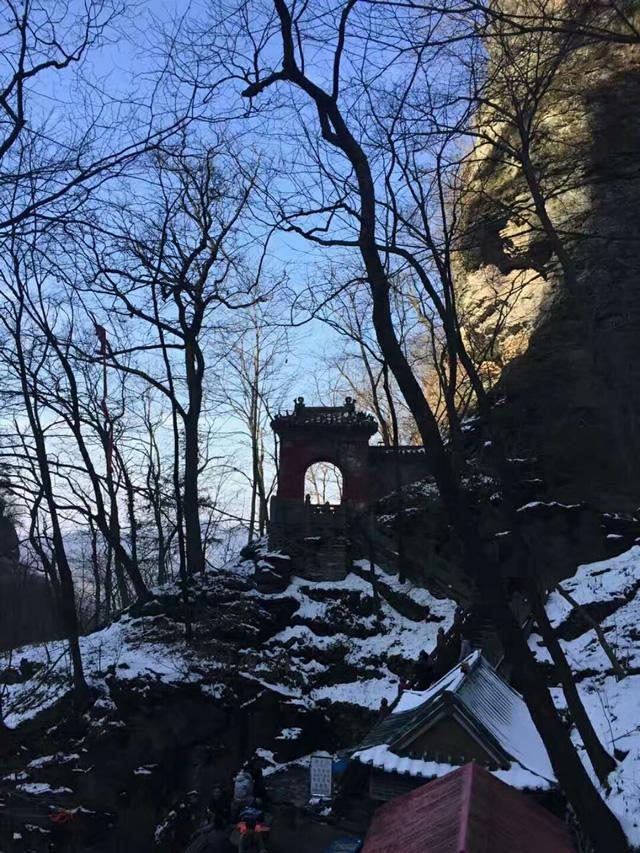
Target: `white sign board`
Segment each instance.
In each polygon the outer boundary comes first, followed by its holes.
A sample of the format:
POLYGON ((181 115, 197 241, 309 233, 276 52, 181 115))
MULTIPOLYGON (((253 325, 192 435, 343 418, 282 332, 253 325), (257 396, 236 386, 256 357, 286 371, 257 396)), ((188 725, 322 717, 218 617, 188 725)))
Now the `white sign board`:
POLYGON ((332 767, 333 761, 332 756, 324 754, 316 754, 311 756, 310 767, 310 797, 315 798, 330 799, 332 795, 332 767))

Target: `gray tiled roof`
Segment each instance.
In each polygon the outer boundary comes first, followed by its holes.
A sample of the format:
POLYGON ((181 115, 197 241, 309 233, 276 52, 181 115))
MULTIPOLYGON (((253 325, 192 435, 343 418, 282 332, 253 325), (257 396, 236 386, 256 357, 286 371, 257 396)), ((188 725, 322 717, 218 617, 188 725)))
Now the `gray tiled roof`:
POLYGON ((412 732, 417 733, 446 711, 445 706, 460 719, 464 720, 490 751, 503 757, 507 763, 513 760, 526 769, 546 779, 553 780, 554 776, 547 753, 522 697, 499 676, 489 662, 477 650, 466 659, 464 670, 460 663, 426 691, 415 692, 409 691, 402 696, 396 710, 375 726, 358 747, 358 751, 384 744, 393 752, 396 744, 410 745, 412 732))

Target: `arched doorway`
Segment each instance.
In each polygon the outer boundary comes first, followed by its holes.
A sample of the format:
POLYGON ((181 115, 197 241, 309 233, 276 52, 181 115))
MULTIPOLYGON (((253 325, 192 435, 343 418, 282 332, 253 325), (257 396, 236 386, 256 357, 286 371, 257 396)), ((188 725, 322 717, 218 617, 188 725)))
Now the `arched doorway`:
POLYGON ((313 505, 323 505, 328 504, 336 506, 342 504, 344 496, 344 484, 342 472, 339 467, 332 463, 325 461, 318 461, 308 466, 305 473, 304 487, 305 499, 313 505))

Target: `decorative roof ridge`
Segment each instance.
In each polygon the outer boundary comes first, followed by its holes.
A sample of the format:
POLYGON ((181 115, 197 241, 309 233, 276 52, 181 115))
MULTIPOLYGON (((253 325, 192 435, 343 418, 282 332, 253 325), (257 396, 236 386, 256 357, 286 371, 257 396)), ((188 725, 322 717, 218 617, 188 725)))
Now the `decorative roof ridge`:
POLYGON ((306 406, 303 397, 298 397, 294 402, 293 410, 276 413, 270 422, 273 430, 280 426, 297 426, 316 425, 350 427, 365 427, 374 434, 377 430, 378 424, 374 416, 367 412, 356 410, 353 398, 347 397, 343 406, 323 407, 325 406, 311 407, 306 406))

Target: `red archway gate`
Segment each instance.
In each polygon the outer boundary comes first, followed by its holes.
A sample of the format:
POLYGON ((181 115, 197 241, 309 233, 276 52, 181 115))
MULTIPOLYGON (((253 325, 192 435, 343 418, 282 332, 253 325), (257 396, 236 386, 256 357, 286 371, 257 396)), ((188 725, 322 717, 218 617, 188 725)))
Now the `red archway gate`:
POLYGON ((376 421, 371 415, 356 411, 354 401, 349 397, 342 407, 307 407, 302 398, 298 398, 291 413, 279 414, 272 422, 272 427, 279 439, 279 467, 277 492, 271 501, 271 524, 291 530, 302 526, 304 509, 304 488, 306 471, 313 464, 322 461, 335 465, 343 474, 343 506, 347 509, 362 509, 370 501, 369 480, 369 440, 377 430, 376 421))

